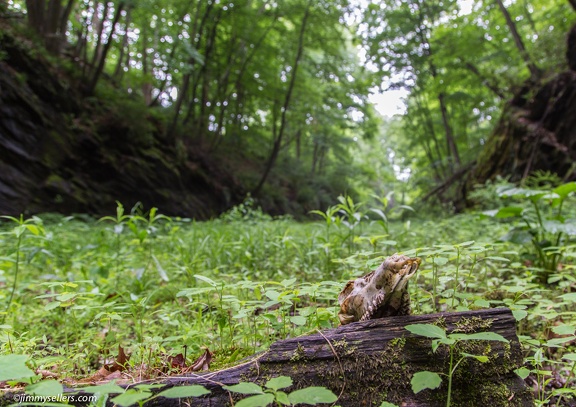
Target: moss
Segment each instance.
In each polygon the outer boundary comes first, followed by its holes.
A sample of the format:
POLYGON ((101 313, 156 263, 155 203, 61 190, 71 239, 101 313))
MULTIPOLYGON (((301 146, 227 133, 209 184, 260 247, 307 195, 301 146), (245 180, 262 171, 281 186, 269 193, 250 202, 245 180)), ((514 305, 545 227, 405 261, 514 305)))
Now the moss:
POLYGON ((446 321, 444 317, 440 317, 435 320, 437 321, 434 321, 433 325, 435 325, 441 328, 446 329, 447 325, 446 326, 446 321))
MULTIPOLYGON (((442 372, 448 371, 448 347, 441 346, 436 353, 432 353, 429 340, 422 338, 400 338, 389 342, 383 351, 370 356, 359 352, 350 342, 342 341, 332 344, 340 356, 340 361, 331 359, 304 359, 304 349, 301 345, 294 351, 290 361, 283 363, 261 363, 251 369, 249 374, 242 378, 243 381, 250 381, 263 385, 269 378, 287 374, 293 378, 294 384, 287 392, 311 386, 323 385, 337 394, 342 393, 338 403, 344 406, 358 405, 360 399, 366 406, 379 406, 383 400, 401 405, 406 400, 406 395, 410 395, 419 405, 442 406, 446 404, 447 380, 437 390, 426 390, 414 395, 411 389, 411 378, 416 371, 427 370, 442 372), (420 364, 406 363, 406 360, 425 360, 420 364)), ((459 366, 454 377, 452 398, 454 406, 522 406, 529 398, 529 394, 522 397, 512 397, 512 386, 515 376, 511 373, 517 366, 502 357, 502 353, 506 353, 504 343, 492 344, 486 341, 464 341, 459 344, 459 351, 489 356, 489 363, 481 363, 476 360, 468 358, 459 366), (501 378, 497 384, 490 380, 495 377, 501 378)))
POLYGON ((299 343, 298 342, 297 349, 294 350, 293 354, 290 358, 290 361, 295 362, 297 362, 305 359, 305 350, 303 346, 299 343))
POLYGON ((484 319, 479 317, 475 317, 467 318, 464 317, 455 323, 455 327, 452 331, 452 333, 472 333, 480 331, 485 331, 491 328, 493 323, 493 319, 484 319))

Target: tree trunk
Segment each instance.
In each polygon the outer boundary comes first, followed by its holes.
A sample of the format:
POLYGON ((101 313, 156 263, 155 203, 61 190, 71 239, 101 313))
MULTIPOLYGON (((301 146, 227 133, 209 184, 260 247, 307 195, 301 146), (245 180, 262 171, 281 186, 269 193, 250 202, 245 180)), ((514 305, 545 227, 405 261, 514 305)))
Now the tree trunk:
POLYGON ((108 36, 108 39, 104 47, 96 68, 89 85, 87 93, 92 94, 101 75, 103 71, 108 52, 112 44, 116 26, 119 21, 124 6, 124 2, 119 2, 111 25, 111 30, 108 36))
POLYGON ((536 170, 554 173, 565 181, 576 181, 576 104, 576 25, 568 35, 568 49, 566 54, 571 70, 560 73, 543 84, 537 86, 529 79, 524 85, 505 106, 501 117, 493 132, 488 138, 483 149, 477 159, 477 163, 467 177, 461 196, 469 207, 476 203, 467 200, 466 192, 472 190, 476 184, 482 184, 499 176, 506 176, 513 182, 517 182, 536 170))
POLYGON ((272 151, 268 160, 262 176, 258 184, 251 193, 257 197, 269 175, 271 170, 275 163, 279 153, 282 142, 283 136, 286 126, 286 116, 290 103, 293 90, 296 80, 298 67, 303 54, 304 42, 304 35, 312 1, 310 0, 307 5, 302 22, 298 42, 298 46, 293 68, 293 70, 285 97, 284 104, 281 113, 281 121, 277 136, 274 141, 272 151))
POLYGON ((445 406, 448 390, 448 379, 444 377, 439 388, 423 390, 415 395, 410 382, 415 372, 429 371, 446 374, 450 365, 450 352, 444 344, 433 353, 430 339, 415 335, 404 328, 410 324, 435 324, 446 328, 448 333, 494 332, 504 336, 510 343, 491 341, 462 341, 458 343, 455 359, 459 361, 461 353, 488 356, 488 362, 482 363, 472 358, 465 358, 458 366, 453 377, 451 400, 453 405, 478 406, 534 406, 532 393, 521 378, 513 372, 523 364, 522 350, 516 334, 516 321, 508 308, 497 308, 484 310, 424 315, 392 317, 355 323, 305 336, 282 340, 272 344, 269 350, 246 359, 240 365, 220 371, 167 379, 161 382, 165 387, 154 391, 160 391, 174 386, 200 384, 212 392, 205 397, 192 400, 156 398, 145 406, 179 406, 183 405, 206 406, 228 406, 246 396, 228 393, 222 386, 246 382, 264 383, 272 377, 290 376, 295 384, 285 392, 312 386, 324 386, 339 396, 337 405, 354 407, 362 405, 378 406, 384 401, 403 406, 445 406))
POLYGON ((124 73, 122 68, 125 59, 125 55, 130 54, 128 49, 129 45, 129 28, 131 21, 131 16, 130 9, 127 9, 126 13, 125 26, 125 32, 122 39, 120 46, 118 60, 113 75, 114 80, 119 84, 124 73))
POLYGON ((541 76, 541 71, 534 63, 531 59, 524 45, 520 35, 517 30, 516 26, 508 11, 501 0, 495 0, 501 11, 504 17, 512 35, 516 46, 525 62, 531 74, 531 78, 535 80, 541 76))
POLYGON ((54 54, 59 54, 66 39, 66 25, 74 4, 74 0, 69 0, 64 8, 61 0, 26 0, 26 7, 28 19, 28 25, 39 35, 48 51, 54 54))
POLYGON ((452 158, 453 162, 450 162, 450 166, 453 168, 455 163, 457 167, 461 167, 461 163, 458 150, 454 136, 454 133, 448 117, 448 113, 444 97, 446 96, 441 91, 438 95, 438 99, 441 111, 442 120, 445 131, 448 152, 450 157, 452 158))
MULTIPOLYGON (((445 99, 445 95, 443 91, 439 91, 437 98, 439 104, 445 136, 447 149, 447 155, 451 160, 449 164, 451 169, 454 170, 454 163, 459 168, 461 164, 458 149, 455 139, 453 129, 450 123, 445 99)), ((429 31, 428 24, 430 24, 423 12, 423 7, 425 7, 425 2, 422 0, 419 2, 418 13, 418 20, 419 26, 416 34, 420 37, 422 44, 426 44, 426 54, 431 75, 434 79, 438 76, 438 72, 433 60, 433 56, 432 45, 429 40, 429 31)))
POLYGON ((101 49, 105 22, 107 18, 108 10, 108 3, 106 0, 103 5, 104 8, 103 11, 102 19, 99 19, 98 14, 98 9, 99 5, 98 1, 94 1, 94 14, 92 20, 92 27, 94 28, 98 27, 98 32, 96 45, 93 54, 89 72, 93 71, 101 56, 101 49))

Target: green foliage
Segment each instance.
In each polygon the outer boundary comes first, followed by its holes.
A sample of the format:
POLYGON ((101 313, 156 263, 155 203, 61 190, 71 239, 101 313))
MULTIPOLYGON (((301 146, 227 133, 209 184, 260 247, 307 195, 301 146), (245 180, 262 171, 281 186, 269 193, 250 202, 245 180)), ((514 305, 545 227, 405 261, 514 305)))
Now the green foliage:
POLYGON ((293 383, 291 377, 281 376, 268 380, 262 387, 253 383, 240 383, 236 385, 222 387, 231 392, 253 396, 242 399, 234 405, 238 407, 265 407, 275 402, 279 405, 295 405, 299 404, 314 405, 325 403, 334 403, 338 398, 331 391, 323 387, 309 387, 294 391, 288 394, 280 390, 290 387, 293 383))
MULTIPOLYGON (((574 281, 574 240, 564 233, 558 249, 563 255, 557 280, 544 287, 534 276, 534 266, 525 263, 526 247, 494 239, 510 230, 510 220, 522 221, 525 211, 533 207, 531 197, 539 206, 549 202, 537 192, 523 199, 523 213, 510 208, 502 211, 502 223, 468 213, 445 219, 422 219, 423 213, 411 213, 409 220, 394 216, 393 196, 363 202, 344 195, 324 212, 314 212, 320 222, 298 223, 290 219, 265 216, 249 201, 217 220, 202 222, 161 216, 156 210, 144 211, 140 205, 128 212, 119 204, 115 215, 96 222, 85 217, 42 216, 25 228, 11 220, 0 225, 0 280, 12 287, 15 263, 20 264, 19 276, 6 324, 0 326, 0 355, 27 355, 17 362, 28 374, 34 369, 48 369, 61 376, 81 377, 91 375, 120 344, 131 357, 125 368, 162 371, 164 356, 182 353, 186 345, 189 364, 207 345, 217 356, 210 367, 215 369, 235 363, 246 356, 267 348, 273 341, 337 325, 337 296, 346 281, 373 270, 385 257, 395 252, 422 257, 423 263, 410 288, 413 313, 477 309, 498 306, 508 306, 519 321, 519 334, 526 348, 527 372, 544 384, 552 378, 545 370, 554 369, 566 378, 566 390, 573 384, 571 339, 574 335, 576 298, 570 288, 574 281), (16 262, 17 230, 21 231, 20 262, 16 262), (43 321, 42 325, 30 324, 30 320, 43 321), (559 336, 550 338, 547 331, 559 336)), ((446 333, 439 327, 414 328, 418 334, 430 337, 435 347, 452 346, 466 340, 494 340, 490 334, 446 333)), ((557 213, 564 197, 561 214, 571 220, 573 209, 570 186, 557 187, 548 209, 540 208, 543 220, 557 213)), ((282 397, 283 379, 274 379, 257 394, 259 402, 290 400, 282 397)), ((139 388, 118 399, 120 404, 154 397, 150 388, 139 388)), ((125 393, 116 387, 89 390, 114 397, 125 393)), ((543 390, 542 401, 552 397, 573 397, 567 392, 554 395, 543 390)), ((460 359, 483 357, 455 353, 452 371, 460 359)), ((10 291, 2 290, 0 300, 7 305, 10 291)), ((181 389, 168 392, 190 392, 192 398, 199 389, 181 389)), ((421 387, 432 375, 417 377, 421 387)), ((36 382, 35 375, 25 380, 36 382)))
POLYGON ((533 262, 537 276, 544 282, 555 282, 562 278, 558 273, 558 266, 564 259, 563 243, 569 243, 576 235, 576 218, 573 213, 566 214, 563 210, 565 202, 576 189, 576 183, 570 182, 554 188, 536 189, 517 188, 508 186, 499 188, 497 195, 523 201, 530 206, 507 206, 494 210, 484 212, 482 214, 500 219, 516 218, 520 221, 515 223, 502 240, 524 245, 529 243, 532 249, 529 253, 529 259, 533 262))
POLYGON ((29 356, 23 355, 10 354, 0 356, 0 380, 5 381, 18 379, 19 380, 27 379, 36 377, 35 373, 27 367, 25 363, 29 356))
MULTIPOLYGON (((475 355, 463 352, 456 354, 457 350, 457 346, 460 341, 468 341, 477 340, 510 342, 499 334, 492 332, 482 332, 469 334, 463 333, 456 333, 446 334, 445 330, 435 325, 429 324, 415 324, 408 325, 404 328, 416 335, 432 338, 431 344, 433 352, 436 352, 440 344, 448 346, 450 358, 448 373, 444 374, 448 379, 447 399, 446 406, 449 407, 451 403, 452 380, 455 372, 461 362, 468 358, 472 358, 482 363, 488 362, 488 357, 484 355, 475 355), (454 361, 455 357, 459 358, 455 364, 454 361)), ((443 381, 438 373, 427 371, 422 371, 414 374, 411 381, 412 389, 415 394, 425 389, 437 389, 443 381)))
POLYGON ((4 232, 4 234, 12 235, 15 239, 15 246, 14 253, 10 253, 9 257, 4 257, 2 260, 7 263, 13 263, 14 271, 12 286, 5 310, 2 314, 2 319, 0 320, 0 324, 4 323, 9 313, 17 286, 20 267, 20 261, 23 249, 29 249, 29 253, 26 257, 26 261, 30 262, 39 250, 32 247, 29 248, 23 245, 24 240, 26 233, 31 233, 33 237, 41 238, 44 233, 41 218, 35 217, 26 220, 25 221, 22 215, 18 219, 10 216, 1 216, 17 225, 9 232, 4 232))

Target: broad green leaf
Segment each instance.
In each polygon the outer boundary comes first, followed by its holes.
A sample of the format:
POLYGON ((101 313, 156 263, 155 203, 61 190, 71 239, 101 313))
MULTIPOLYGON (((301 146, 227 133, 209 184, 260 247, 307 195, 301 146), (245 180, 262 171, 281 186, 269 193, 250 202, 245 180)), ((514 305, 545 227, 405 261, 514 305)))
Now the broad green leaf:
POLYGON ((571 325, 563 324, 556 326, 552 327, 552 331, 556 334, 561 335, 574 335, 576 330, 576 325, 571 325))
POLYGON ((265 394, 261 394, 245 398, 235 403, 235 407, 266 407, 270 405, 270 404, 274 402, 274 395, 267 393, 265 394))
POLYGON ((197 287, 193 288, 190 288, 184 289, 180 291, 176 294, 177 297, 188 296, 196 295, 205 293, 213 290, 215 288, 209 287, 197 287))
POLYGON ((201 275, 195 274, 197 275, 194 275, 195 278, 205 282, 209 284, 214 287, 215 287, 217 286, 216 282, 209 278, 201 275))
POLYGON ((566 354, 565 354, 561 357, 564 359, 570 360, 576 362, 576 353, 568 353, 566 354))
POLYGON ((488 362, 489 358, 488 356, 482 355, 477 355, 471 354, 464 352, 462 352, 461 355, 465 357, 472 358, 473 358, 483 363, 484 363, 488 362))
POLYGON ((507 258, 502 257, 498 256, 488 256, 484 259, 490 260, 506 262, 510 262, 511 261, 507 258))
POLYGON ((481 212, 484 214, 491 217, 500 218, 500 219, 512 217, 521 216, 523 210, 524 209, 520 207, 510 206, 509 207, 505 207, 495 210, 481 212))
POLYGON ((281 293, 275 290, 266 290, 264 294, 271 300, 276 302, 281 294, 281 293))
POLYGON ((563 223, 559 221, 555 220, 549 220, 543 222, 543 227, 546 232, 554 234, 560 233, 564 233, 571 236, 576 235, 576 224, 570 223, 563 223))
POLYGON ((6 355, 0 356, 0 381, 4 381, 28 378, 36 376, 36 375, 32 370, 27 367, 25 363, 29 356, 23 355, 19 355, 13 354, 11 355, 6 355))
POLYGON ((380 405, 379 407, 399 407, 396 404, 390 403, 386 401, 383 401, 380 405))
POLYGON ((576 337, 576 336, 567 336, 569 337, 564 337, 551 339, 546 342, 545 346, 550 347, 560 347, 562 344, 573 341, 576 337))
POLYGON ((525 367, 520 367, 514 371, 520 378, 524 379, 529 376, 530 372, 530 370, 525 367))
POLYGON ((160 277, 163 281, 168 282, 169 280, 168 276, 166 272, 161 265, 159 261, 154 254, 152 257, 155 263, 157 271, 160 277))
POLYGON ((572 192, 576 191, 576 182, 571 182, 564 184, 557 187, 552 191, 561 197, 561 198, 565 198, 566 197, 572 192))
POLYGON ((576 303, 576 292, 572 293, 569 293, 558 296, 561 298, 565 301, 573 303, 576 303))
POLYGON ((449 258, 441 257, 434 257, 433 260, 433 262, 437 265, 441 266, 447 264, 449 260, 447 259, 449 258))
POLYGON ((63 394, 63 388, 62 384, 55 380, 44 380, 37 383, 30 385, 26 386, 25 392, 28 394, 40 396, 55 396, 63 394))
POLYGON ((510 188, 498 188, 498 192, 499 196, 504 197, 513 197, 528 198, 533 201, 536 201, 542 197, 550 195, 550 193, 546 191, 521 188, 514 187, 510 188))
POLYGON ((528 314, 528 312, 524 310, 520 309, 512 309, 511 311, 516 320, 519 321, 525 318, 528 314))
POLYGON ((422 336, 430 338, 446 338, 446 334, 445 330, 435 325, 429 324, 413 324, 405 326, 405 329, 409 330, 411 333, 422 336))
POLYGON ((186 385, 184 386, 176 386, 158 393, 158 396, 169 398, 179 398, 198 397, 212 393, 201 385, 186 385))
POLYGON ((565 394, 576 395, 576 389, 572 388, 559 388, 557 389, 553 389, 551 393, 551 395, 556 395, 565 394))
POLYGON ((423 390, 428 389, 434 389, 439 387, 442 381, 441 377, 437 373, 428 371, 422 371, 414 374, 411 380, 412 389, 414 393, 418 393, 423 390))
POLYGON ((40 235, 41 232, 39 228, 35 225, 31 224, 27 224, 26 227, 30 232, 37 236, 40 235))
POLYGON ((94 386, 90 386, 81 388, 81 390, 88 393, 101 394, 117 394, 122 393, 126 390, 119 386, 113 381, 108 383, 100 385, 94 386))
POLYGON ((280 284, 285 287, 293 287, 297 280, 296 278, 291 278, 293 279, 286 279, 282 281, 281 282, 280 284))
POLYGON ((474 301, 474 305, 475 305, 479 307, 485 308, 489 308, 491 305, 492 304, 488 301, 483 299, 478 299, 474 301))
POLYGON ((386 222, 388 221, 386 216, 382 210, 377 208, 373 208, 369 210, 375 213, 386 222))
POLYGON ((262 388, 258 385, 254 383, 248 382, 242 382, 235 385, 227 386, 223 386, 224 389, 230 391, 237 393, 246 394, 262 394, 263 392, 262 388))
POLYGON ((514 228, 498 239, 505 242, 509 241, 516 244, 523 244, 531 242, 533 236, 529 232, 521 228, 514 228))
POLYGON ((274 390, 278 390, 283 389, 289 387, 293 384, 293 382, 291 378, 287 376, 280 376, 270 379, 265 385, 266 387, 274 390))
POLYGON ((144 392, 138 391, 134 389, 130 389, 123 393, 118 396, 114 397, 111 401, 118 405, 122 407, 129 407, 136 404, 140 401, 145 400, 153 396, 152 392, 144 392))
POLYGON ((498 212, 498 209, 492 209, 494 210, 489 210, 483 211, 480 213, 480 217, 483 218, 487 216, 488 217, 495 217, 498 212))
POLYGON ((289 395, 282 391, 277 391, 275 394, 275 396, 276 402, 280 404, 281 405, 289 405, 291 404, 288 396, 289 395))
POLYGON ((331 403, 335 402, 338 398, 332 391, 324 387, 319 387, 314 386, 294 391, 288 395, 289 399, 292 404, 300 404, 315 405, 319 403, 331 403))
POLYGON ((75 298, 78 295, 75 293, 64 293, 57 296, 56 295, 56 300, 60 301, 61 302, 65 302, 75 298))
POLYGON ((298 315, 290 318, 290 321, 294 324, 300 326, 302 326, 306 324, 307 320, 305 317, 298 315))

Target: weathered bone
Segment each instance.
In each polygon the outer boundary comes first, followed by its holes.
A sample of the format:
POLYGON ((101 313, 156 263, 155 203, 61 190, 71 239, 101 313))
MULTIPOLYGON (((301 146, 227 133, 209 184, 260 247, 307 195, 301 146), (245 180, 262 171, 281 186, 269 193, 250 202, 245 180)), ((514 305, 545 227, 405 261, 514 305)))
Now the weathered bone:
POLYGON ((410 300, 407 288, 409 279, 416 273, 421 262, 421 258, 411 258, 405 255, 395 254, 386 259, 377 269, 364 276, 348 282, 338 298, 341 309, 338 316, 342 325, 354 322, 396 315, 410 315, 410 300))

